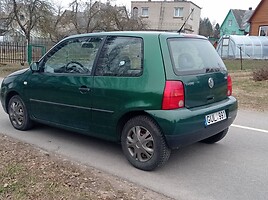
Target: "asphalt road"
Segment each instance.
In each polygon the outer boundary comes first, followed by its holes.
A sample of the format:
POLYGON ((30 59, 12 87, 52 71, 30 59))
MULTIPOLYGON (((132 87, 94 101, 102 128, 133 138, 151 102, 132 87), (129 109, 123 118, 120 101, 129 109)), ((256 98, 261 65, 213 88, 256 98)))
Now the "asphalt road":
POLYGON ((46 151, 56 153, 65 156, 70 159, 99 169, 158 192, 178 200, 268 200, 268 113, 261 113, 250 111, 239 111, 238 116, 225 139, 217 144, 209 145, 198 143, 172 152, 171 156, 166 165, 152 172, 146 172, 138 170, 131 166, 124 157, 119 145, 74 133, 58 129, 45 126, 39 126, 27 132, 16 131, 9 122, 7 114, 0 107, 0 132, 12 137, 34 145, 46 151))

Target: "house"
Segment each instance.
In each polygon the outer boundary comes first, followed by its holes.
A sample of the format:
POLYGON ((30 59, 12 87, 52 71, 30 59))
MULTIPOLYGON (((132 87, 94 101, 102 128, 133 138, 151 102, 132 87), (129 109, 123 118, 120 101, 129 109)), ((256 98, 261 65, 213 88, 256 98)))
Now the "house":
POLYGON ((268 36, 268 0, 261 0, 254 12, 248 21, 250 24, 251 25, 250 32, 249 34, 253 36, 268 36))
POLYGON ((250 18, 254 11, 250 6, 249 10, 231 9, 230 9, 221 26, 220 31, 220 36, 236 35, 247 35, 249 32, 250 28, 250 24, 248 23, 248 19, 250 18))
POLYGON ((177 31, 184 25, 182 31, 188 33, 198 34, 199 30, 199 25, 201 12, 201 8, 192 2, 184 0, 158 1, 153 1, 150 0, 146 1, 131 1, 131 10, 133 18, 141 17, 144 22, 148 25, 148 30, 167 31, 173 31, 173 32, 177 31))

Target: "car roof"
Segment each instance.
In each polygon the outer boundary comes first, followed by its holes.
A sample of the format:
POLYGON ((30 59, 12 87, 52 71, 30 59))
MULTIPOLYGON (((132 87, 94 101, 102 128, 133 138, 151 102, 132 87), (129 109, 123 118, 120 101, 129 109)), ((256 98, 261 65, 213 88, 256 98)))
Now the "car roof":
POLYGON ((203 36, 193 34, 189 34, 173 32, 169 32, 153 31, 114 31, 112 32, 98 32, 81 34, 73 35, 66 38, 65 39, 75 38, 79 37, 96 36, 134 36, 138 37, 149 36, 153 36, 157 37, 161 36, 166 37, 181 37, 205 39, 208 39, 203 36))

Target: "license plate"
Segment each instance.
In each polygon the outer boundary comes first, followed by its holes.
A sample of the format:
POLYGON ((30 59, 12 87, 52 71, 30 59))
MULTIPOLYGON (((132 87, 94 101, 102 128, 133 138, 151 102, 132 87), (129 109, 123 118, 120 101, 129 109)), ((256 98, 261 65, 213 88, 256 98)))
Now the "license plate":
POLYGON ((205 116, 205 124, 206 126, 222 121, 226 119, 226 114, 225 110, 221 110, 223 111, 216 112, 205 116))

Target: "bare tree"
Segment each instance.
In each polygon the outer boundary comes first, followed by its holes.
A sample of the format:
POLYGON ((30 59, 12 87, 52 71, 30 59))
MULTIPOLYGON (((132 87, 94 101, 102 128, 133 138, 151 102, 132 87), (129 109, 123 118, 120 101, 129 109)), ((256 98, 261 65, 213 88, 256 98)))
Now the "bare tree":
POLYGON ((119 6, 121 7, 107 5, 103 10, 102 15, 102 19, 103 19, 101 24, 104 26, 100 27, 105 31, 129 31, 142 30, 146 30, 147 26, 147 24, 142 21, 141 18, 134 18, 130 17, 130 13, 127 10, 125 6, 119 6))
POLYGON ((97 15, 101 12, 98 6, 98 2, 93 4, 90 2, 83 3, 82 1, 75 0, 69 4, 70 10, 64 10, 63 12, 63 7, 58 6, 53 9, 53 15, 46 16, 48 23, 41 23, 38 27, 40 31, 47 34, 54 43, 65 37, 72 34, 77 34, 91 32, 96 31, 99 25, 99 21, 97 15))
POLYGON ((37 31, 39 25, 45 23, 49 23, 47 20, 49 15, 50 17, 52 14, 51 10, 53 9, 51 4, 50 4, 48 0, 12 0, 12 12, 10 13, 10 17, 13 21, 13 26, 18 26, 23 32, 29 44, 31 40, 31 34, 34 29, 37 31))
MULTIPOLYGON (((65 13, 65 19, 69 18, 69 21, 73 26, 75 33, 87 33, 97 31, 107 31, 140 30, 145 30, 147 26, 140 18, 131 18, 130 15, 125 6, 113 6, 108 3, 104 4, 96 1, 92 5, 92 1, 86 2, 84 4, 77 0, 74 0, 70 5, 72 9, 71 11, 65 13)), ((71 31, 73 29, 70 26, 71 31)))
POLYGON ((52 8, 51 12, 52 14, 43 17, 44 22, 38 24, 38 30, 46 36, 48 36, 52 42, 56 43, 67 35, 67 31, 65 25, 71 22, 67 21, 64 21, 63 16, 63 7, 59 5, 54 8, 52 8))
POLYGON ((19 28, 24 34, 29 44, 31 41, 31 36, 33 32, 36 32, 50 38, 52 41, 56 42, 66 36, 73 34, 86 33, 99 31, 130 30, 144 30, 148 26, 139 18, 131 18, 129 13, 124 6, 113 6, 108 3, 105 4, 95 0, 93 4, 91 0, 86 2, 77 0, 73 0, 69 5, 69 10, 63 11, 63 7, 59 6, 57 7, 53 7, 49 0, 0 0, 0 2, 6 2, 6 4, 9 9, 9 13, 10 25, 14 28, 19 28))
POLYGON ((8 0, 0 0, 0 27, 1 33, 7 31, 9 28, 9 24, 11 23, 12 19, 9 15, 9 12, 10 14, 12 10, 10 5, 10 1, 8 0))
POLYGON ((205 19, 200 19, 199 34, 205 36, 205 37, 209 37, 213 36, 213 30, 212 25, 209 19, 210 18, 203 18, 205 19))

